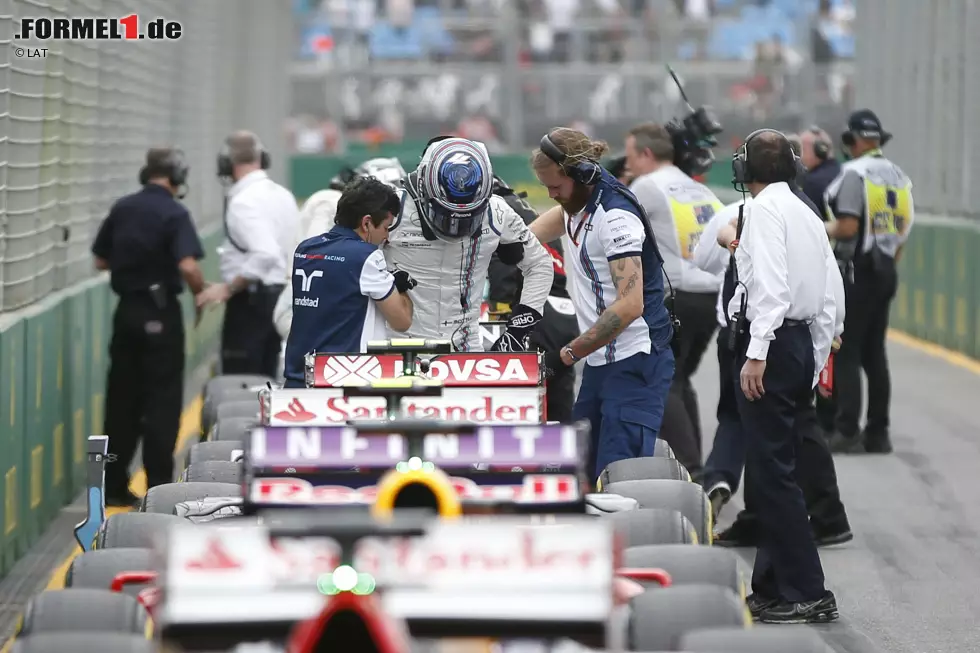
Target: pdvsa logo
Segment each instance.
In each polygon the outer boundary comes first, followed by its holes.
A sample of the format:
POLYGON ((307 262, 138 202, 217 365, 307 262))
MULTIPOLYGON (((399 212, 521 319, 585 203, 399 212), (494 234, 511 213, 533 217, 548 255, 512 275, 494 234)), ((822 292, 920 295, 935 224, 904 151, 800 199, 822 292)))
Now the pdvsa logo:
POLYGON ((136 13, 121 17, 62 18, 30 17, 20 18, 20 31, 15 35, 15 39, 23 40, 30 39, 43 41, 56 40, 178 40, 182 35, 182 26, 179 22, 156 18, 143 24, 136 13))

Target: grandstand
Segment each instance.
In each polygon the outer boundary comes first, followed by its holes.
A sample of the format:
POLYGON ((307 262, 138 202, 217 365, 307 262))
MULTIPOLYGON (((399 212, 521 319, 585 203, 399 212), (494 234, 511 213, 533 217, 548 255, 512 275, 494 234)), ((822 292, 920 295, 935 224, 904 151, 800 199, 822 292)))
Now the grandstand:
POLYGON ((637 120, 665 118, 677 112, 677 96, 661 64, 676 63, 691 96, 714 106, 731 133, 740 133, 762 119, 787 130, 813 122, 840 124, 850 107, 854 9, 851 0, 514 0, 327 0, 317 3, 293 2, 297 41, 293 74, 294 150, 305 153, 332 153, 350 146, 420 141, 435 133, 475 128, 498 153, 524 149, 550 125, 575 123, 608 140, 619 140, 626 127, 637 120))

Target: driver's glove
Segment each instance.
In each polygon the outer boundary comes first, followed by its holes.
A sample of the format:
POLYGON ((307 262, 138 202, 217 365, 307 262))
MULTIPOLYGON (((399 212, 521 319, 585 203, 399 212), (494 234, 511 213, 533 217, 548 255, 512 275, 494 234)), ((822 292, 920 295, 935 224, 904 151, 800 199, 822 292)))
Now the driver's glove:
POLYGON ((506 352, 514 352, 529 351, 528 338, 542 318, 541 314, 535 310, 521 304, 517 304, 513 308, 511 316, 507 322, 504 334, 495 342, 489 351, 506 352))

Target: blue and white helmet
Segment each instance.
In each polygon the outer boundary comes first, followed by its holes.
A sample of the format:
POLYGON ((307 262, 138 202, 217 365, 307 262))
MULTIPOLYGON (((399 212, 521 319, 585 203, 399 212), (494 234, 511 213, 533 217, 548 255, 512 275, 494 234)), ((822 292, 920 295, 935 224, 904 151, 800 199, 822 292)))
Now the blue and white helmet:
POLYGON ((397 158, 386 158, 380 157, 370 159, 363 162, 354 170, 354 175, 358 177, 365 176, 371 176, 388 185, 394 185, 408 175, 397 158))
POLYGON ((488 152, 482 143, 455 137, 434 141, 424 153, 417 172, 417 189, 419 197, 421 217, 438 238, 447 242, 458 242, 474 236, 481 230, 493 191, 493 172, 488 152))

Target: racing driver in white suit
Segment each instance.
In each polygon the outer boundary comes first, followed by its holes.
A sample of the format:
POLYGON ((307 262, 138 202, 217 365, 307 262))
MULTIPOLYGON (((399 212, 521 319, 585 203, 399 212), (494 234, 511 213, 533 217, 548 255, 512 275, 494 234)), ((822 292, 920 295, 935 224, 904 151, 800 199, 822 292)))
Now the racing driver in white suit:
MULTIPOLYGON (((484 144, 456 137, 439 137, 429 142, 418 168, 396 184, 402 190, 402 210, 389 229, 389 239, 382 247, 389 269, 406 271, 418 284, 413 291, 415 314, 410 332, 389 331, 389 336, 452 340, 456 351, 479 351, 483 349, 478 325, 483 292, 492 254, 496 251, 501 261, 520 267, 524 281, 519 304, 515 305, 504 333, 491 349, 498 351, 525 351, 528 347, 527 338, 539 321, 554 277, 552 258, 504 199, 493 194, 493 170, 484 144)), ((312 202, 318 193, 309 199, 302 212, 314 214, 308 229, 320 234, 332 228, 336 202, 312 202)), ((280 333, 288 330, 292 297, 282 297, 275 317, 280 333)), ((357 173, 370 174, 387 182, 386 175, 398 162, 376 167, 376 159, 363 164, 357 173)))

